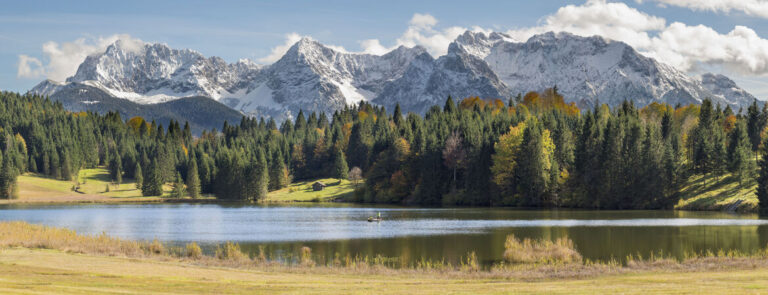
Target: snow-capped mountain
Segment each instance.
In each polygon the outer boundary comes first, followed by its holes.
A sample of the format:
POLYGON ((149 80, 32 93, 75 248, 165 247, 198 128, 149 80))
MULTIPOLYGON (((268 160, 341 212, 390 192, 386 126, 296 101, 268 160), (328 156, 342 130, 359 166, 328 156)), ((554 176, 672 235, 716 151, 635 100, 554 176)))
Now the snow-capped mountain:
POLYGON ((450 51, 447 55, 434 59, 427 54, 420 55, 414 62, 410 64, 404 75, 386 86, 382 92, 372 102, 385 106, 388 109, 394 109, 395 104, 400 104, 403 110, 422 113, 432 106, 442 104, 449 95, 459 99, 464 97, 477 96, 485 98, 501 98, 509 96, 509 91, 505 84, 500 80, 491 68, 482 60, 470 55, 463 55, 450 51))
POLYGON ((611 105, 617 105, 626 99, 634 101, 636 105, 643 106, 655 101, 668 103, 674 105, 678 103, 683 104, 698 103, 706 97, 711 97, 718 103, 741 104, 741 101, 731 101, 729 97, 715 96, 698 80, 672 67, 640 54, 630 46, 622 42, 608 40, 598 36, 588 37, 581 37, 567 33, 547 33, 534 36, 525 42, 517 42, 504 34, 494 33, 488 35, 481 33, 466 32, 455 41, 449 49, 459 54, 475 56, 485 61, 488 65, 510 89, 512 94, 537 91, 556 86, 568 101, 574 101, 582 107, 590 107, 597 101, 611 105))
POLYGON ((399 103, 405 111, 424 112, 432 105, 441 104, 450 95, 457 99, 470 96, 505 99, 520 93, 543 90, 556 85, 567 101, 574 101, 584 108, 598 102, 616 105, 627 98, 640 107, 655 101, 673 104, 698 103, 707 96, 719 103, 732 105, 733 109, 749 104, 755 98, 724 76, 708 74, 699 79, 639 53, 627 44, 598 37, 581 37, 566 33, 545 33, 520 42, 502 33, 487 34, 467 31, 451 43, 446 55, 435 58, 420 47, 400 47, 384 55, 375 55, 341 52, 309 38, 303 38, 291 47, 280 60, 266 67, 244 59, 230 64, 217 57, 206 57, 196 51, 172 49, 163 44, 115 42, 104 51, 87 57, 75 74, 64 83, 46 80, 29 91, 70 101, 84 101, 71 106, 91 108, 100 101, 87 97, 95 88, 111 96, 141 105, 156 104, 193 96, 209 97, 245 115, 289 118, 300 110, 329 113, 362 100, 392 108, 399 103), (90 91, 71 91, 89 87, 90 91))
POLYGON ((384 55, 354 54, 339 52, 308 38, 303 38, 291 47, 281 59, 263 70, 260 76, 251 83, 244 96, 228 98, 228 105, 234 105, 236 109, 252 115, 274 113, 278 111, 295 114, 299 109, 329 113, 342 108, 347 105, 370 100, 390 82, 401 77, 411 62, 418 56, 427 52, 423 47, 400 47, 384 55))
POLYGON ((712 96, 722 100, 726 100, 740 106, 746 106, 752 103, 756 98, 746 91, 738 87, 734 81, 727 77, 720 74, 707 73, 702 75, 701 80, 704 87, 711 92, 712 96))

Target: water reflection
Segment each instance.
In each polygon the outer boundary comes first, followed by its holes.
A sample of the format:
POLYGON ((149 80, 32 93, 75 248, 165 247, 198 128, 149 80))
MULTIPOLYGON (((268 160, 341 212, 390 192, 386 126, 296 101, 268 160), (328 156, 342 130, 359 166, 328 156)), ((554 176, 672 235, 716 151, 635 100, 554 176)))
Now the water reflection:
POLYGON ((629 254, 647 256, 651 253, 663 253, 681 258, 686 252, 729 250, 751 251, 765 246, 768 241, 768 221, 755 215, 736 215, 714 212, 650 211, 519 210, 476 208, 426 208, 364 207, 348 205, 292 206, 257 206, 198 204, 152 204, 146 205, 7 206, 0 209, 0 220, 23 220, 34 223, 68 227, 82 233, 97 234, 103 232, 124 238, 149 240, 155 238, 172 243, 201 242, 207 250, 224 241, 238 241, 245 249, 255 252, 260 245, 270 254, 296 253, 301 246, 310 246, 314 253, 332 259, 335 254, 398 257, 411 261, 423 258, 455 261, 470 251, 476 251, 480 260, 487 264, 501 259, 505 237, 510 234, 522 237, 555 239, 561 237, 570 237, 584 257, 595 260, 622 259, 629 254), (385 221, 369 223, 365 219, 380 212, 385 221))

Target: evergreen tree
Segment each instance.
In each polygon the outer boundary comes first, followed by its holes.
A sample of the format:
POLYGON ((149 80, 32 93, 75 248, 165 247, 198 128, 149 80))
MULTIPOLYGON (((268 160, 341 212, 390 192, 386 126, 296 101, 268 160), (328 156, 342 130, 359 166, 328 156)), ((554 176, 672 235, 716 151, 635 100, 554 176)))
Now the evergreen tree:
POLYGON ((740 185, 743 184, 744 179, 748 178, 754 168, 751 159, 751 150, 752 146, 747 131, 747 126, 740 120, 732 131, 729 137, 728 148, 728 167, 730 171, 738 176, 740 185))
POLYGON ((757 179, 758 187, 757 185, 756 195, 758 199, 758 204, 761 212, 768 212, 768 138, 764 140, 763 145, 762 152, 763 156, 759 161, 758 167, 759 171, 757 179))
POLYGON ((182 198, 186 196, 186 192, 185 185, 180 174, 180 173, 177 172, 175 180, 173 184, 173 188, 171 193, 171 197, 176 198, 182 198))
POLYGON ((754 153, 755 157, 755 160, 757 160, 758 151, 760 146, 761 141, 761 134, 765 126, 765 122, 762 117, 757 105, 757 101, 755 99, 747 111, 747 132, 751 145, 751 149, 754 153))
POLYGON ((290 181, 288 171, 285 164, 282 154, 278 150, 275 154, 272 159, 272 164, 270 168, 270 173, 269 190, 278 190, 287 186, 290 181))
POLYGON ((349 169, 344 154, 340 148, 336 148, 336 152, 334 158, 334 177, 340 179, 348 179, 348 171, 349 169))
POLYGON ((198 172, 198 167, 196 158, 193 153, 193 157, 189 161, 187 173, 187 178, 186 183, 188 194, 191 198, 196 198, 200 197, 200 193, 201 189, 200 180, 198 172))
POLYGON ((112 159, 109 163, 109 170, 111 178, 111 180, 116 182, 118 185, 122 183, 122 175, 123 171, 122 166, 122 159, 120 155, 121 154, 114 152, 116 153, 111 153, 113 154, 113 158, 112 159))
POLYGON ((457 109, 456 110, 456 105, 454 101, 451 96, 448 96, 443 109, 443 112, 450 114, 455 113, 457 109))
POLYGON ((139 162, 137 162, 136 165, 134 172, 134 174, 136 189, 141 190, 142 190, 143 186, 143 174, 141 166, 139 162))
POLYGON ((12 160, 8 157, 7 153, 4 158, 0 153, 0 162, 2 162, 2 171, 0 171, 0 198, 9 199, 14 199, 18 198, 18 190, 16 182, 16 175, 17 177, 16 168, 12 164, 12 160))
POLYGON ((147 175, 143 182, 142 187, 142 196, 162 196, 163 192, 163 182, 160 168, 157 160, 153 159, 151 163, 147 172, 147 175))

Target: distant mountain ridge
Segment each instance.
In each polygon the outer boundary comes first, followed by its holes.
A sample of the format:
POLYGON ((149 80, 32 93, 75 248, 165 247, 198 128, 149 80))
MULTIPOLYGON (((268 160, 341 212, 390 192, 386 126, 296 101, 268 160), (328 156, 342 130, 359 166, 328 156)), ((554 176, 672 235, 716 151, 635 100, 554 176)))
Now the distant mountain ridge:
POLYGON ((195 51, 187 49, 172 49, 163 44, 134 44, 118 40, 101 53, 88 56, 74 75, 65 82, 43 81, 29 91, 69 102, 66 106, 74 110, 104 110, 104 99, 94 99, 86 92, 70 91, 87 87, 101 90, 104 94, 138 105, 145 106, 175 101, 187 97, 207 97, 222 104, 243 115, 273 117, 279 119, 290 118, 300 110, 329 113, 360 101, 367 101, 390 108, 399 103, 404 111, 423 112, 432 105, 442 103, 449 95, 458 99, 470 96, 506 99, 519 93, 543 90, 556 85, 567 101, 588 108, 598 102, 616 105, 626 99, 640 106, 655 102, 674 104, 700 103, 706 97, 738 109, 751 103, 755 98, 724 75, 706 74, 699 79, 641 54, 625 43, 608 40, 598 36, 582 37, 566 33, 547 33, 534 36, 522 43, 502 33, 483 33, 467 31, 450 44, 447 54, 436 58, 421 47, 399 47, 384 55, 375 55, 340 52, 309 38, 303 38, 292 46, 276 63, 264 66, 245 59, 230 64, 217 57, 206 57, 195 51))

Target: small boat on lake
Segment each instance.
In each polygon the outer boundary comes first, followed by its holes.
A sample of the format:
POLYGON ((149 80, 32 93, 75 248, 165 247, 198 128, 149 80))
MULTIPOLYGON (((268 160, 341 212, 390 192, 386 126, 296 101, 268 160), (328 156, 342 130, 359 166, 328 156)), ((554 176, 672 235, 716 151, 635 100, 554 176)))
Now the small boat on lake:
POLYGON ((372 217, 374 216, 368 217, 367 221, 370 222, 379 222, 383 220, 381 217, 381 216, 380 212, 379 212, 377 217, 372 217))

